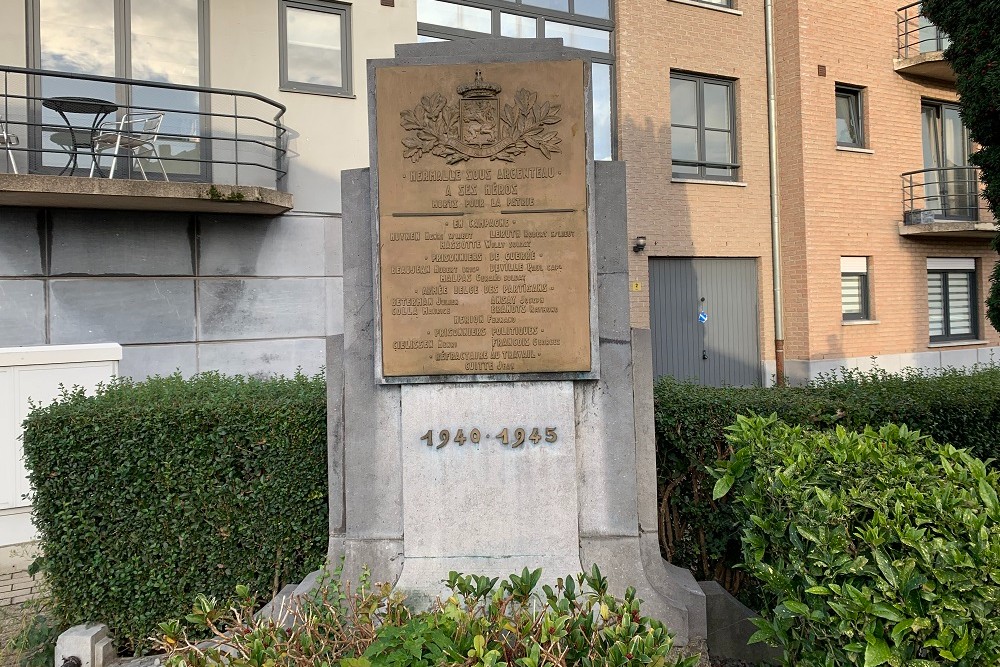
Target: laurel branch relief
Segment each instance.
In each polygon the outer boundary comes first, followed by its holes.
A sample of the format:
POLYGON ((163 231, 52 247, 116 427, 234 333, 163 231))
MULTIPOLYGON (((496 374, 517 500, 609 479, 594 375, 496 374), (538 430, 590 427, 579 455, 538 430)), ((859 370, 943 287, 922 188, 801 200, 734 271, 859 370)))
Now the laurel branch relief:
POLYGON ((514 95, 513 104, 504 105, 501 113, 498 99, 461 100, 458 104, 449 104, 444 95, 437 93, 423 97, 413 110, 401 111, 401 126, 409 132, 403 140, 404 157, 416 162, 426 154, 431 154, 445 159, 448 164, 455 164, 475 158, 512 162, 516 156, 523 154, 530 148, 538 150, 545 158, 550 159, 552 153, 560 153, 561 139, 552 127, 561 122, 560 105, 537 103, 537 93, 522 88, 514 95))

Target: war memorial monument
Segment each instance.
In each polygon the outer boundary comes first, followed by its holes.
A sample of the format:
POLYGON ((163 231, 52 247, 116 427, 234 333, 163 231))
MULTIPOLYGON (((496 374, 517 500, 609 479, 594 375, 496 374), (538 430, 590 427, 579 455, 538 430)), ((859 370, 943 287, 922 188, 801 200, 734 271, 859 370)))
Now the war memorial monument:
POLYGON ((620 592, 634 585, 648 612, 666 622, 682 644, 706 637, 705 597, 690 573, 663 562, 658 548, 649 333, 630 329, 624 164, 594 161, 588 62, 558 40, 478 40, 469 42, 396 46, 396 59, 369 61, 371 167, 343 173, 345 333, 329 340, 330 560, 343 559, 348 577, 368 566, 375 580, 394 582, 413 601, 429 600, 443 591, 448 571, 505 576, 524 568, 542 568, 548 581, 599 565, 620 592))

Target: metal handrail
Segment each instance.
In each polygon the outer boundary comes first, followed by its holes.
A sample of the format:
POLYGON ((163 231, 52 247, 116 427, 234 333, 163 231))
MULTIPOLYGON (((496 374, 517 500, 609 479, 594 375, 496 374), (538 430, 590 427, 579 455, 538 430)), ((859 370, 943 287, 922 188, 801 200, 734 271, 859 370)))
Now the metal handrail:
POLYGON ((76 158, 89 156, 93 161, 95 154, 77 143, 77 136, 87 138, 97 130, 95 125, 76 125, 76 121, 43 119, 42 103, 47 99, 38 93, 43 79, 66 79, 114 85, 118 99, 114 100, 119 115, 132 112, 162 112, 174 117, 193 118, 190 132, 178 131, 174 128, 160 133, 159 138, 162 142, 185 141, 196 147, 196 157, 163 155, 164 163, 199 165, 197 174, 172 174, 171 179, 241 185, 264 185, 285 191, 288 151, 286 145, 287 129, 281 121, 287 109, 284 105, 254 92, 65 72, 32 68, 0 66, 3 77, 3 99, 0 115, 7 123, 12 134, 25 133, 27 141, 22 140, 19 147, 8 147, 12 153, 27 154, 29 164, 26 173, 55 173, 59 169, 44 158, 48 154, 67 156, 72 164, 62 168, 72 175, 88 172, 90 164, 78 164, 76 158), (197 109, 181 108, 164 105, 133 105, 134 92, 145 88, 167 90, 197 94, 197 109), (74 146, 56 143, 63 148, 53 148, 52 136, 66 131, 70 133, 74 146), (212 102, 217 97, 232 99, 231 111, 218 111, 224 104, 212 102), (262 152, 270 154, 266 161, 253 156, 262 152), (263 173, 272 174, 262 181, 263 173))
POLYGON ((926 20, 921 8, 923 3, 918 0, 902 7, 896 11, 897 19, 897 57, 902 59, 912 57, 923 53, 944 51, 950 43, 948 36, 938 27, 926 20), (923 31, 928 35, 923 37, 923 31))
POLYGON ((980 208, 980 185, 979 168, 971 166, 960 166, 947 168, 929 168, 901 173, 903 198, 903 215, 905 224, 912 224, 937 220, 955 220, 978 221, 980 208))

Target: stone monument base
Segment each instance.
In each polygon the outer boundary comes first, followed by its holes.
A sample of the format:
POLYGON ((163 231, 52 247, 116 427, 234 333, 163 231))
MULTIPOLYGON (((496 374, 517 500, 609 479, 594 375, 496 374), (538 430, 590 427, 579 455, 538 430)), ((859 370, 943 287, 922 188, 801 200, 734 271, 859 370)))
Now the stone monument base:
MULTIPOLYGON (((584 87, 589 86, 589 68, 578 51, 564 48, 559 40, 498 40, 396 46, 396 59, 369 62, 370 135, 394 137, 378 150, 393 159, 374 170, 348 170, 342 177, 345 333, 328 344, 331 564, 344 558, 345 576, 353 580, 366 566, 375 580, 392 582, 414 605, 424 606, 446 591, 443 581, 451 571, 500 577, 541 567, 547 583, 599 565, 617 596, 635 586, 647 613, 666 622, 680 646, 700 646, 707 635, 705 597, 690 572, 669 566, 660 558, 658 546, 650 332, 630 329, 625 167, 623 163, 594 162, 589 101, 581 110, 578 93, 561 97, 577 107, 538 110, 561 139, 560 152, 530 152, 512 162, 529 174, 544 164, 553 184, 519 176, 517 197, 507 207, 538 197, 537 210, 500 211, 506 200, 489 201, 500 220, 475 211, 435 212, 428 197, 446 197, 450 187, 435 180, 446 175, 456 192, 476 192, 498 163, 475 153, 446 172, 427 171, 431 184, 398 160, 408 145, 423 169, 448 167, 439 155, 417 156, 413 137, 401 137, 398 125, 414 126, 457 96, 453 84, 438 86, 437 80, 475 79, 475 94, 500 95, 504 106, 520 88, 520 108, 550 97, 566 83, 552 83, 552 72, 583 71, 584 87), (389 347, 396 364, 411 363, 431 375, 388 378, 382 294, 386 264, 425 276, 448 261, 495 278, 511 278, 546 288, 540 303, 558 307, 559 316, 537 321, 545 346, 576 341, 580 328, 590 328, 591 356, 571 355, 580 372, 546 372, 549 348, 514 341, 522 333, 494 331, 484 317, 492 312, 489 300, 478 315, 483 333, 453 329, 467 322, 444 322, 440 331, 391 312, 398 348, 389 347), (490 359, 504 359, 501 349, 520 346, 542 360, 528 372, 489 375, 473 363, 475 376, 450 375, 435 366, 437 350, 484 344, 490 359), (479 255, 430 255, 449 230, 462 229, 462 240, 493 251, 498 238, 486 229, 486 221, 535 231, 513 256, 488 265, 479 255), (377 188, 398 194, 403 187, 413 201, 402 211, 381 211, 377 188), (587 210, 560 208, 551 203, 572 185, 587 210), (537 255, 537 268, 517 268, 518 253, 537 255), (580 286, 586 286, 589 308, 562 309, 567 303, 580 304, 580 286), (378 101, 377 81, 395 81, 390 93, 378 101), (421 82, 419 90, 399 92, 405 77, 421 82), (409 118, 414 98, 427 110, 409 118), (402 231, 380 238, 382 223, 402 231), (588 243, 564 243, 571 230, 588 243), (559 264, 547 264, 549 255, 561 252, 559 264)), ((468 290, 447 292, 433 279, 422 286, 465 307, 473 301, 468 290)), ((400 302, 419 301, 418 279, 410 285, 393 278, 400 302)), ((487 103, 463 98, 470 118, 487 103)))

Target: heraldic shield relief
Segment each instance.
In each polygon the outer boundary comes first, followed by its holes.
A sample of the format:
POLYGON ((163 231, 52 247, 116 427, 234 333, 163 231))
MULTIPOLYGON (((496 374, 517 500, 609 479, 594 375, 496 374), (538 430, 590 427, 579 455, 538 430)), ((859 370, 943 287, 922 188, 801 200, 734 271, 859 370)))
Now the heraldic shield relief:
POLYGON ((535 149, 548 159, 560 150, 561 139, 555 126, 561 123, 560 104, 539 103, 537 93, 521 88, 505 103, 501 103, 502 86, 484 81, 481 70, 476 70, 474 81, 459 86, 456 90, 460 98, 455 105, 439 92, 423 97, 413 109, 401 111, 401 125, 408 133, 403 139, 404 157, 416 162, 428 153, 442 158, 449 164, 457 164, 475 158, 513 162, 515 157, 535 149))

